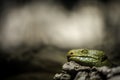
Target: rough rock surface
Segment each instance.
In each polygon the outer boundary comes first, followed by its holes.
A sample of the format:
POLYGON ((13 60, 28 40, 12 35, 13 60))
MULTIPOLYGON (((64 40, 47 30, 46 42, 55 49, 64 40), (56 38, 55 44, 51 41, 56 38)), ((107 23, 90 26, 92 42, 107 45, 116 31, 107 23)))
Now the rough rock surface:
POLYGON ((116 67, 110 68, 106 66, 100 67, 94 67, 82 66, 73 61, 69 61, 71 62, 67 62, 63 65, 62 70, 62 72, 60 73, 55 74, 54 79, 55 80, 120 80, 120 67, 116 67))

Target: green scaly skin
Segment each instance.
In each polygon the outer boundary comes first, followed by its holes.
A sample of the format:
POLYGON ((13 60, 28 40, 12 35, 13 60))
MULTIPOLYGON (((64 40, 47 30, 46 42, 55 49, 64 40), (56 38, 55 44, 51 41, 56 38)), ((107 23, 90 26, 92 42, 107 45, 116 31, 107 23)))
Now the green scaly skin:
POLYGON ((67 54, 67 57, 68 61, 74 61, 78 63, 83 66, 88 66, 93 67, 94 66, 98 67, 105 66, 110 66, 108 67, 112 66, 112 65, 108 59, 107 58, 104 52, 99 50, 95 50, 81 49, 72 49, 74 50, 70 50, 67 54))

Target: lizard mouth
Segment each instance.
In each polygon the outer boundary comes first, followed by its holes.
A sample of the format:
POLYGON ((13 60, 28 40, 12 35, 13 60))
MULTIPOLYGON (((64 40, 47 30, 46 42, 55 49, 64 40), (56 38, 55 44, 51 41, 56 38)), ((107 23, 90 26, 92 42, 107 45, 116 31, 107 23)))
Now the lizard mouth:
POLYGON ((99 62, 100 62, 98 58, 97 57, 85 56, 70 56, 72 57, 67 57, 68 63, 70 61, 74 61, 80 64, 81 65, 86 66, 90 66, 90 67, 94 66, 99 62))
POLYGON ((67 56, 68 61, 75 60, 88 61, 97 61, 98 59, 99 58, 88 56, 67 56))

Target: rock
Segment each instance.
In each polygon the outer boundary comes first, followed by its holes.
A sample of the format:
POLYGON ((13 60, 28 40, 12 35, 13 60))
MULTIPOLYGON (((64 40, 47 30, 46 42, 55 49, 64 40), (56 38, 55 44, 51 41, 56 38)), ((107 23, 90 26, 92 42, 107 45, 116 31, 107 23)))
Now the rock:
POLYGON ((54 80, 120 80, 120 67, 116 67, 110 68, 106 66, 101 67, 97 67, 93 66, 95 67, 83 66, 73 61, 69 61, 71 62, 67 62, 63 65, 62 70, 62 72, 58 74, 58 73, 54 76, 54 80))
POLYGON ((67 62, 63 65, 62 69, 66 71, 74 71, 85 70, 89 70, 91 68, 87 66, 82 66, 77 63, 73 61, 69 61, 71 62, 67 62))
POLYGON ((54 78, 56 80, 70 80, 71 78, 72 77, 68 74, 62 73, 58 74, 56 74, 54 78))

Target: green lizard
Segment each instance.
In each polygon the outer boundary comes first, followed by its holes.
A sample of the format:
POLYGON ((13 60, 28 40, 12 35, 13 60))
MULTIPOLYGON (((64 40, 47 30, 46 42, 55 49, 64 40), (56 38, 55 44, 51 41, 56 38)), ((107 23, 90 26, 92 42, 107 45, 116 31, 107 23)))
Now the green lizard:
POLYGON ((95 50, 81 49, 72 49, 74 50, 70 50, 67 54, 67 57, 68 61, 74 61, 80 64, 81 65, 86 66, 90 66, 90 67, 94 66, 98 67, 105 66, 112 66, 111 62, 108 60, 104 52, 99 50, 95 50))

